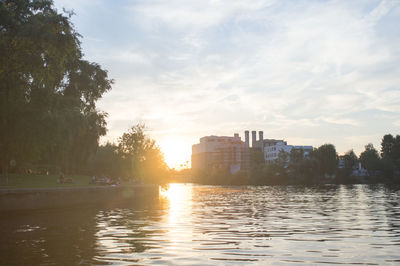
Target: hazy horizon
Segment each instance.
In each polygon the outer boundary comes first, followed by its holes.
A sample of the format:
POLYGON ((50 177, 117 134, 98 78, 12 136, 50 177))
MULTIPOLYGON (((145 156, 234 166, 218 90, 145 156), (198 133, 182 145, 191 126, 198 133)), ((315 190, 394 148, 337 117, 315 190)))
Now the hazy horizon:
POLYGON ((150 136, 156 140, 165 154, 167 162, 172 168, 190 160, 191 145, 197 143, 201 137, 209 135, 232 135, 237 132, 244 140, 244 130, 263 130, 265 138, 284 138, 289 144, 319 146, 325 143, 333 143, 340 155, 352 148, 358 155, 370 141, 378 150, 382 136, 387 133, 397 134, 400 128, 400 19, 400 1, 189 1, 79 1, 54 0, 59 11, 63 7, 76 13, 72 18, 76 29, 82 36, 82 47, 86 59, 99 63, 115 81, 113 88, 98 104, 99 108, 108 113, 108 134, 101 141, 114 141, 136 123, 143 122, 149 127, 150 136))

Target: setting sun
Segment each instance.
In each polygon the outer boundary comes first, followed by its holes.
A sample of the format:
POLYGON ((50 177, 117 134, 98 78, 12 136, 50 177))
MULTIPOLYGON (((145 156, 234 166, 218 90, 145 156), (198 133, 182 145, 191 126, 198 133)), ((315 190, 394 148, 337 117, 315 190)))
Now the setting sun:
POLYGON ((189 167, 191 152, 191 145, 180 139, 175 137, 168 137, 160 141, 160 147, 165 156, 165 160, 169 167, 179 169, 189 167))

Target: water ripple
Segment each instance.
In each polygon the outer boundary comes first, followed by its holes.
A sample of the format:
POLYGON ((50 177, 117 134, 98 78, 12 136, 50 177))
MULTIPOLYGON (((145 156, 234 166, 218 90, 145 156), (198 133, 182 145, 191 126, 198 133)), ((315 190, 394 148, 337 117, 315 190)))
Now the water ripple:
POLYGON ((3 238, 0 252, 7 255, 0 257, 0 264, 33 264, 130 265, 169 264, 201 265, 228 264, 255 264, 259 265, 289 263, 300 264, 344 264, 365 265, 398 264, 400 260, 398 253, 400 242, 400 188, 367 185, 302 187, 291 186, 259 187, 237 187, 203 186, 184 184, 172 184, 159 201, 145 206, 132 208, 49 211, 37 213, 18 214, 2 219, 0 225, 3 238))

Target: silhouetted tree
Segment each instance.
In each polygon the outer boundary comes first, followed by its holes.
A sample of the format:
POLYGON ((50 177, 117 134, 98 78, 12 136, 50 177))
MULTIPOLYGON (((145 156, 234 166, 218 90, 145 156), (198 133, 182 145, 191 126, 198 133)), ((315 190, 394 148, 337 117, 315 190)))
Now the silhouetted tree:
POLYGON ((330 144, 324 144, 319 147, 312 152, 311 155, 318 163, 319 173, 323 175, 327 174, 331 175, 334 174, 337 168, 337 155, 336 150, 334 145, 330 144))
POLYGON ((278 157, 274 163, 275 163, 276 171, 280 177, 282 183, 286 183, 287 175, 287 169, 289 161, 289 153, 285 152, 284 150, 280 150, 278 153, 278 157))
POLYGON ((381 146, 381 156, 384 161, 385 169, 387 169, 386 173, 390 168, 394 169, 395 168, 400 169, 400 135, 396 135, 396 137, 394 137, 390 134, 386 134, 382 139, 381 146), (392 164, 392 166, 389 165, 392 164))
POLYGON ((291 180, 296 183, 313 183, 317 181, 316 179, 319 169, 317 160, 314 158, 310 158, 310 156, 304 156, 304 149, 292 149, 289 155, 290 160, 289 167, 289 177, 293 179, 291 180))
POLYGON ((125 162, 119 152, 117 144, 112 143, 108 142, 104 145, 101 145, 97 150, 96 154, 92 163, 92 173, 99 176, 106 175, 107 177, 114 178, 125 176, 127 174, 126 169, 125 162))
POLYGON ((365 146, 365 150, 360 154, 360 161, 363 167, 368 170, 370 174, 380 169, 380 158, 378 154, 378 152, 374 147, 372 143, 370 143, 365 146))
POLYGON ((250 182, 253 184, 259 184, 263 183, 263 179, 265 178, 263 175, 263 169, 265 165, 264 154, 263 152, 258 149, 250 149, 250 182))
POLYGON ((78 33, 74 29, 70 21, 71 13, 58 13, 51 0, 0 0, 0 159, 4 176, 7 176, 7 170, 10 159, 14 159, 20 164, 24 162, 57 164, 67 172, 82 171, 86 166, 87 159, 96 151, 99 137, 106 133, 105 114, 96 110, 96 102, 107 91, 111 89, 112 81, 107 78, 107 73, 97 64, 83 60, 78 33))
POLYGON ((140 180, 151 183, 163 183, 167 182, 168 168, 164 160, 163 154, 153 139, 150 139, 145 133, 145 124, 137 124, 129 129, 129 131, 123 134, 119 140, 118 149, 124 160, 126 160, 131 167, 130 171, 134 176, 134 178, 140 180))
POLYGON ((358 162, 358 160, 357 156, 354 152, 353 150, 349 150, 348 153, 347 151, 343 157, 345 164, 345 168, 348 169, 353 169, 353 167, 355 167, 358 162))
POLYGON ((304 159, 299 166, 299 172, 301 179, 300 181, 302 181, 305 183, 314 183, 318 182, 319 174, 319 163, 316 158, 310 157, 304 159))
POLYGON ((300 167, 304 160, 304 150, 302 149, 292 149, 289 154, 289 162, 288 167, 290 174, 290 175, 292 178, 299 177, 303 174, 301 173, 300 172, 300 167))
POLYGON ((289 154, 290 163, 293 165, 300 164, 304 159, 304 150, 302 149, 292 149, 289 154))

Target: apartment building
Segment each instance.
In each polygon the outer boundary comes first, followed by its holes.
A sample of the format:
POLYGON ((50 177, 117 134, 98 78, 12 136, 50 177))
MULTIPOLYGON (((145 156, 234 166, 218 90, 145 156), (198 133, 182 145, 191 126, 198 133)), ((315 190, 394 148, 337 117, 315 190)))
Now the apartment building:
POLYGON ((274 144, 267 146, 264 147, 264 158, 267 163, 271 163, 277 160, 279 155, 279 151, 283 151, 287 153, 290 153, 292 149, 299 150, 303 150, 304 154, 302 155, 307 156, 308 156, 311 151, 313 150, 313 146, 303 146, 287 145, 287 142, 281 141, 274 144))
POLYGON ((249 156, 244 143, 236 132, 233 137, 229 136, 208 136, 200 138, 200 143, 196 144, 192 146, 192 169, 195 170, 201 169, 209 172, 213 169, 228 169, 231 173, 235 173, 240 170, 244 170, 248 168, 248 160, 249 156))

